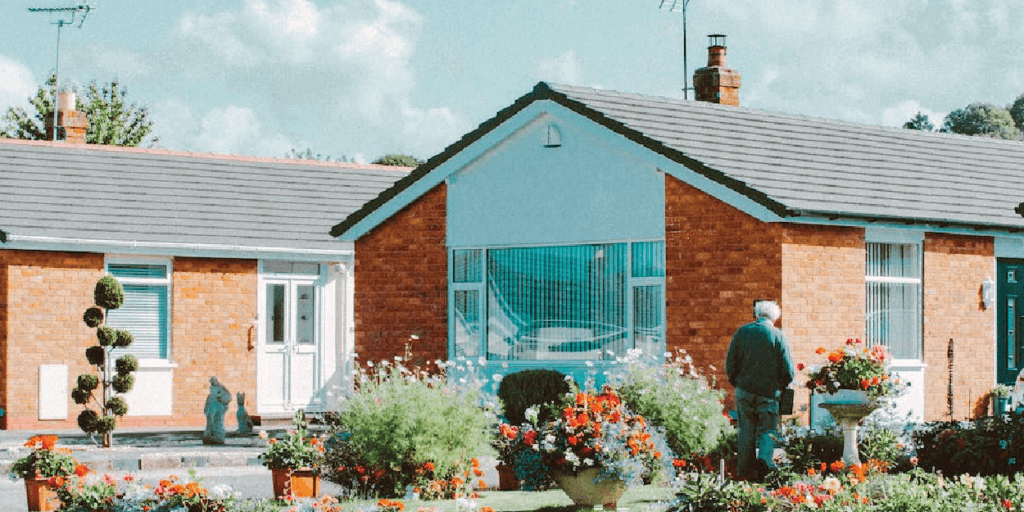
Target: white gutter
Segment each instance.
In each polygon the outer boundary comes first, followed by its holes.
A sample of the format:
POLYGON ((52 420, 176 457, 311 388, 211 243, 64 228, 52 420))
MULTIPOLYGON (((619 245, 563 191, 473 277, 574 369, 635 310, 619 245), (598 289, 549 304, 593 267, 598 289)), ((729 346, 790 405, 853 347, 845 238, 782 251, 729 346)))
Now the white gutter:
POLYGON ((0 249, 39 250, 79 252, 116 253, 225 258, 243 258, 266 259, 279 258, 293 260, 320 261, 353 258, 354 248, 352 243, 338 242, 339 249, 335 250, 218 244, 159 242, 129 241, 19 235, 8 234, 5 243, 0 243, 0 249))

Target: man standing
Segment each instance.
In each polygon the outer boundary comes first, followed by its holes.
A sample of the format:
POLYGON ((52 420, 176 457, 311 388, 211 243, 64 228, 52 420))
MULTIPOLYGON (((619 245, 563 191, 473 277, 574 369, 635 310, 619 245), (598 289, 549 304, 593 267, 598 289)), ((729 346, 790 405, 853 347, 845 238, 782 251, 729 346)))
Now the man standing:
POLYGON ((738 475, 741 479, 758 480, 764 477, 767 471, 775 467, 773 460, 776 432, 779 422, 779 394, 794 380, 794 370, 789 348, 784 334, 773 325, 782 314, 778 305, 775 301, 759 300, 754 302, 755 321, 739 328, 734 335, 726 359, 726 371, 729 382, 735 389, 735 401, 738 413, 738 475))

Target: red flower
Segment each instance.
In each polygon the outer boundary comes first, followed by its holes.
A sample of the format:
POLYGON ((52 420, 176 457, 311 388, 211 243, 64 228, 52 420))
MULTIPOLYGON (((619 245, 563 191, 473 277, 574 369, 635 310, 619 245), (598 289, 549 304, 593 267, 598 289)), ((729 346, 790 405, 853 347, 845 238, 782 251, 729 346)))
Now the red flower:
POLYGON ((797 365, 797 369, 798 371, 802 371, 805 369, 805 365, 802 363, 798 363, 797 365))
POLYGON ((861 380, 860 384, 862 389, 867 389, 871 386, 871 382, 868 379, 864 378, 866 379, 861 379, 861 380))

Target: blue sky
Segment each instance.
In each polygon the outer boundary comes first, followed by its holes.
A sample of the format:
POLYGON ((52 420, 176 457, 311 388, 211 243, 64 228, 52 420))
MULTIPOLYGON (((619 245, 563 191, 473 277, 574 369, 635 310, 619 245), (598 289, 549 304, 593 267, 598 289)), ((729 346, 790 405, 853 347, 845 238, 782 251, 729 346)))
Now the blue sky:
MULTIPOLYGON (((118 78, 133 100, 150 108, 161 147, 174 150, 282 157, 292 148, 370 161, 386 153, 408 153, 425 160, 522 96, 540 80, 680 98, 683 77, 682 14, 659 9, 660 0, 489 0, 92 0, 93 10, 81 28, 63 27, 61 45, 60 82, 79 86, 118 78)), ((977 101, 1006 106, 1024 91, 1024 43, 1019 36, 1024 18, 1024 2, 997 0, 691 0, 688 11, 689 71, 706 64, 707 33, 726 33, 729 66, 742 74, 741 103, 746 107, 872 124, 899 126, 920 109, 938 125, 949 111, 977 101)), ((0 7, 0 109, 23 104, 54 66, 56 28, 47 15, 28 12, 27 7, 72 5, 74 0, 5 0, 0 7)))

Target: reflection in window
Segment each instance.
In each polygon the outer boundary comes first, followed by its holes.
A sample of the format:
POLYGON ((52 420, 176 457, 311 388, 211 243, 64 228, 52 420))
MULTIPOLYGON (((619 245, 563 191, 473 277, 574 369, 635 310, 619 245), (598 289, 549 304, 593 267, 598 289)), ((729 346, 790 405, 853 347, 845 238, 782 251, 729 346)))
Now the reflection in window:
POLYGON ((868 243, 866 249, 866 329, 868 344, 884 344, 895 359, 919 359, 921 355, 921 269, 918 244, 896 244, 868 243))

